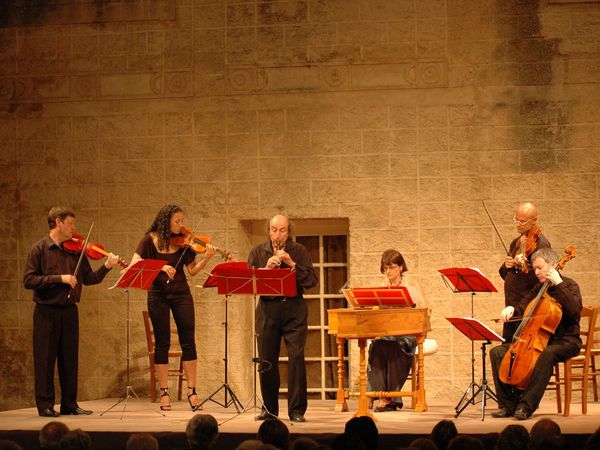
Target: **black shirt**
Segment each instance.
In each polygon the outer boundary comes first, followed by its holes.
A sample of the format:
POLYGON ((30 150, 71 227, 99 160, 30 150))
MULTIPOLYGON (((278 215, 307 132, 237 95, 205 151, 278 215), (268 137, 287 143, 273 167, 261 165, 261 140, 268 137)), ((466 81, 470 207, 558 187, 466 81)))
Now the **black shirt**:
MULTIPOLYGON (((285 244, 285 250, 296 264, 295 268, 296 272, 297 297, 302 297, 305 288, 310 288, 317 285, 318 279, 316 271, 313 267, 310 254, 306 248, 301 244, 294 241, 289 237, 285 244)), ((252 268, 264 268, 269 258, 274 255, 271 241, 269 240, 264 243, 253 248, 248 259, 248 266, 252 268)), ((284 262, 279 268, 290 268, 284 262)), ((270 298, 263 295, 261 298, 270 298)))
POLYGON ((28 255, 25 267, 23 282, 25 289, 33 289, 33 301, 39 304, 64 306, 74 304, 80 301, 82 285, 91 285, 100 283, 109 271, 103 263, 95 272, 90 266, 87 256, 83 256, 77 276, 78 283, 75 288, 71 289, 70 285, 61 282, 61 276, 65 274, 74 274, 80 255, 68 252, 63 247, 56 244, 49 235, 33 245, 28 255))

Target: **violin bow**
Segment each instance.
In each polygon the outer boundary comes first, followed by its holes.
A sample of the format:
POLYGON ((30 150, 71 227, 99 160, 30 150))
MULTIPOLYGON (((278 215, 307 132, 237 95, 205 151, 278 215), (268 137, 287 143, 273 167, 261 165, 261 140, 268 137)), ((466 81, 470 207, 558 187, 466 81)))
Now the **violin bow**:
MULTIPOLYGON (((92 222, 84 241, 83 245, 76 267, 74 271, 73 276, 76 277, 81 265, 85 251, 86 248, 94 225, 94 222, 92 222)), ((72 287, 70 291, 69 290, 68 298, 70 298, 72 289, 72 287)))
POLYGON ((497 235, 505 250, 508 256, 512 256, 508 248, 503 240, 501 235, 484 201, 482 199, 482 203, 485 210, 497 235))

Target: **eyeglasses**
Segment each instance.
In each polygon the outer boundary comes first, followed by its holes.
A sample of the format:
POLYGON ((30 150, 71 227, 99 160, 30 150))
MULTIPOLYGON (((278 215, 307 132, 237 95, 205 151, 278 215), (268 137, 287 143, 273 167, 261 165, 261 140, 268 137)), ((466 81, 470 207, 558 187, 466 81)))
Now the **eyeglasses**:
POLYGON ((521 220, 514 216, 513 219, 513 221, 515 224, 524 225, 533 220, 537 219, 537 217, 535 217, 525 220, 521 220))

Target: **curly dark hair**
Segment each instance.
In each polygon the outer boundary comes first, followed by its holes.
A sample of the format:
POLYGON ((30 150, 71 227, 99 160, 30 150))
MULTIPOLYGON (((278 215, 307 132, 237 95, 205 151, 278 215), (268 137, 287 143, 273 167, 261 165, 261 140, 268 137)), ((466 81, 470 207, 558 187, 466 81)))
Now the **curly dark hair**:
POLYGON ((178 212, 183 212, 182 208, 176 205, 170 204, 162 207, 157 214, 152 224, 146 232, 147 235, 151 232, 156 233, 158 240, 158 250, 160 251, 169 249, 170 230, 170 220, 173 215, 178 212))

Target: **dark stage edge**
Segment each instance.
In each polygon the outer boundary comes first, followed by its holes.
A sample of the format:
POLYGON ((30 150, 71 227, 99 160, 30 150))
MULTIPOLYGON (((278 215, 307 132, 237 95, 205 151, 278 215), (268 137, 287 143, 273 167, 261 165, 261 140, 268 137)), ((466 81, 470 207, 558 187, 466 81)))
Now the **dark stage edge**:
MULTIPOLYGON (((493 448, 497 434, 509 424, 520 424, 530 429, 536 421, 542 418, 550 418, 558 423, 571 449, 581 449, 588 437, 600 426, 600 403, 589 403, 587 415, 582 415, 580 406, 574 405, 568 418, 556 413, 556 401, 546 400, 533 417, 525 421, 518 421, 514 419, 494 419, 488 414, 496 408, 487 408, 485 420, 481 422, 481 404, 469 405, 458 418, 454 418, 454 404, 428 400, 428 412, 417 413, 409 407, 400 411, 375 414, 379 435, 379 449, 390 450, 408 446, 417 437, 427 437, 435 424, 443 419, 454 420, 459 433, 480 436, 489 450, 493 448)), ((103 399, 91 401, 80 402, 80 406, 95 411, 92 416, 65 416, 58 418, 72 429, 80 428, 91 434, 94 450, 114 450, 123 449, 130 434, 136 432, 149 432, 159 440, 161 450, 175 448, 186 449, 185 432, 186 423, 194 415, 185 402, 174 402, 172 411, 163 416, 158 414, 158 405, 150 403, 147 399, 129 401, 124 411, 122 404, 100 417, 101 412, 111 407, 118 399, 103 399)), ((349 402, 350 412, 336 413, 334 400, 310 400, 305 423, 292 423, 288 420, 285 402, 280 405, 280 418, 288 425, 292 437, 307 436, 325 444, 330 444, 336 435, 343 432, 345 423, 352 417, 357 405, 355 400, 349 402)), ((220 425, 220 435, 215 448, 226 450, 233 449, 241 442, 255 437, 261 422, 254 421, 254 416, 258 411, 251 408, 238 416, 233 406, 226 409, 209 401, 201 413, 214 415, 220 425)), ((49 419, 39 417, 34 407, 0 412, 0 439, 10 439, 16 441, 26 450, 38 450, 38 431, 49 419)))

